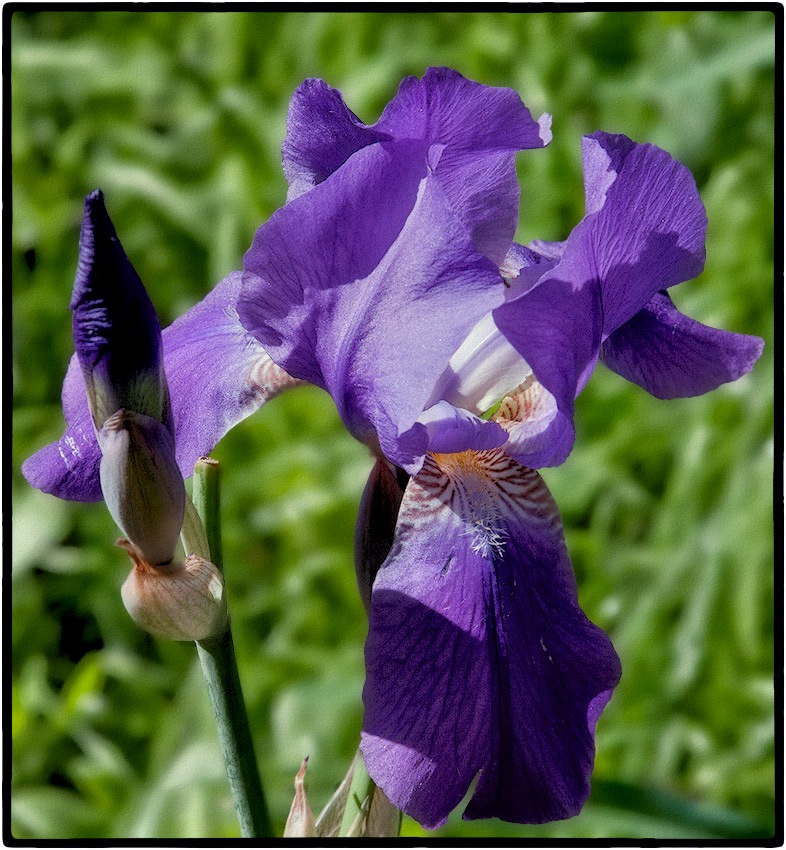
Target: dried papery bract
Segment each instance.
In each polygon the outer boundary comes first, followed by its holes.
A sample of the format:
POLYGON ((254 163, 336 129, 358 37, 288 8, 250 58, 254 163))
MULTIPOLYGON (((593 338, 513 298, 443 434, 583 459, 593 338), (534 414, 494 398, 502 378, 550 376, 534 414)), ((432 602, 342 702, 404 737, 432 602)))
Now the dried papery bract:
POLYGON ((310 838, 318 836, 312 811, 306 793, 304 783, 308 757, 305 757, 294 780, 295 794, 286 823, 283 837, 310 838))
POLYGON ((227 607, 224 579, 217 567, 209 561, 193 553, 183 561, 176 561, 164 566, 153 566, 143 559, 128 540, 120 539, 117 544, 130 553, 134 567, 122 587, 121 594, 126 609, 139 626, 155 636, 176 640, 203 640, 223 633, 227 626, 227 607))
MULTIPOLYGON (((284 837, 295 838, 339 838, 343 816, 349 800, 355 765, 354 761, 336 791, 315 820, 304 785, 308 756, 303 761, 294 781, 295 793, 284 831, 284 837)), ((347 834, 347 838, 368 837, 398 837, 400 829, 401 812, 392 805, 380 788, 372 786, 370 795, 360 802, 357 813, 347 834)))

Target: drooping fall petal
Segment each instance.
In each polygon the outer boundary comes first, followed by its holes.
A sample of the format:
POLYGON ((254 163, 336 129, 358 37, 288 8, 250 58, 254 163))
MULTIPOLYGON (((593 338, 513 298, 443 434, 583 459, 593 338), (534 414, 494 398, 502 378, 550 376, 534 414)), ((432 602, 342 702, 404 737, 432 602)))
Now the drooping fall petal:
POLYGON ((699 395, 713 390, 724 383, 736 380, 751 369, 763 351, 763 342, 760 338, 709 327, 682 314, 672 303, 666 292, 654 295, 647 305, 606 339, 601 350, 601 360, 610 368, 627 379, 641 386, 656 397, 666 399, 699 395))
POLYGON ((596 721, 620 675, 619 662, 608 638, 582 612, 557 510, 540 477, 498 451, 428 456, 420 473, 407 484, 391 552, 375 580, 366 653, 365 720, 361 746, 370 775, 396 805, 428 827, 440 826, 465 794, 476 775, 480 777, 465 817, 497 817, 514 822, 542 822, 576 815, 589 793, 596 721))

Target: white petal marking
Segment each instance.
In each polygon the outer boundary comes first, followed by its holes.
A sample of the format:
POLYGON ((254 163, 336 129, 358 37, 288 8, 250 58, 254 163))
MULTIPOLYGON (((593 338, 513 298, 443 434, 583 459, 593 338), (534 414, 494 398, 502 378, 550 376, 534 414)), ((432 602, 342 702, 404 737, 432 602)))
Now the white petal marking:
POLYGON ((442 400, 479 415, 494 405, 512 388, 523 382, 532 371, 527 363, 500 332, 494 322, 492 314, 488 312, 474 327, 450 359, 447 367, 438 380, 426 408, 442 400))

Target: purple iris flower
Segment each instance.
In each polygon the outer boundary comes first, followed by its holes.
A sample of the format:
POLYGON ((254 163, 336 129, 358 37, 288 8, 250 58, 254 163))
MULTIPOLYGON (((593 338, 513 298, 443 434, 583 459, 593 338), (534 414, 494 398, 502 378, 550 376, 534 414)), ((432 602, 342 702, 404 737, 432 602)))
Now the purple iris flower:
POLYGON ((72 358, 63 384, 62 400, 67 429, 61 438, 38 451, 23 464, 23 474, 33 486, 66 500, 95 501, 102 499, 100 434, 105 420, 119 408, 157 419, 162 427, 154 428, 159 442, 170 444, 167 453, 176 459, 180 479, 190 477, 197 459, 209 453, 227 431, 281 391, 299 383, 274 364, 259 343, 240 326, 235 305, 241 282, 241 272, 233 272, 204 299, 162 332, 143 286, 119 242, 99 191, 87 197, 73 301, 76 354, 72 358))
MULTIPOLYGON (((548 117, 536 122, 514 92, 476 84, 447 69, 430 69, 422 80, 406 79, 376 125, 365 126, 347 109, 339 93, 318 80, 306 81, 293 96, 284 151, 290 201, 259 230, 247 255, 238 311, 242 322, 284 370, 329 391, 349 431, 379 456, 361 503, 356 537, 359 578, 369 611, 362 748, 369 773, 394 804, 430 828, 441 824, 478 778, 464 817, 543 822, 577 815, 589 792, 595 725, 620 676, 619 661, 607 636, 583 615, 556 505, 533 467, 562 462, 573 445, 573 404, 601 350, 613 368, 644 383, 647 357, 669 356, 652 300, 660 290, 699 272, 703 255, 704 213, 687 170, 656 149, 598 133, 588 144, 615 157, 628 153, 632 177, 655 194, 623 188, 627 169, 605 169, 603 157, 585 159, 589 214, 564 246, 525 248, 511 243, 518 215, 513 152, 548 142, 548 117), (650 326, 660 345, 639 345, 641 330, 650 326)), ((748 371, 760 348, 751 338, 697 331, 686 346, 694 359, 711 358, 700 392, 748 371)))
POLYGON ((588 793, 595 723, 619 677, 619 662, 607 637, 582 614, 557 510, 541 478, 501 448, 520 424, 537 443, 537 422, 550 403, 527 365, 491 324, 491 311, 506 301, 501 265, 511 274, 538 256, 511 248, 518 215, 514 151, 544 145, 549 118, 536 122, 513 91, 483 87, 445 69, 431 69, 422 80, 406 79, 377 124, 365 128, 326 84, 308 80, 294 96, 283 156, 292 187, 289 203, 259 230, 245 260, 246 273, 238 309, 242 321, 284 370, 329 390, 349 430, 381 455, 364 496, 358 528, 361 570, 382 559, 371 593, 362 749, 371 775, 395 805, 431 828, 442 823, 480 773, 467 816, 536 822, 575 815, 588 793), (397 488, 396 467, 412 476, 404 492, 397 488), (492 420, 480 418, 487 406, 506 397, 492 420))
MULTIPOLYGON (((180 469, 184 478, 226 431, 278 391, 306 380, 330 391, 347 428, 379 456, 360 505, 356 562, 370 616, 362 748, 370 774, 394 804, 428 826, 440 825, 478 777, 466 815, 538 823, 576 815, 588 795, 596 724, 621 673, 609 639, 582 612, 556 506, 534 468, 563 462, 573 444, 573 405, 598 359, 660 397, 698 394, 748 372, 761 351, 762 341, 701 326, 676 311, 663 290, 698 274, 703 264, 705 214, 689 172, 659 149, 600 133, 584 140, 587 215, 564 244, 512 244, 518 216, 515 151, 541 147, 550 140, 548 115, 536 122, 514 91, 484 87, 446 69, 430 69, 422 80, 406 79, 376 125, 365 125, 347 109, 339 93, 318 80, 307 80, 293 96, 284 151, 289 203, 258 231, 241 273, 233 273, 161 335, 169 401, 180 469)), ((66 499, 101 499, 101 450, 76 357, 63 385, 66 434, 28 460, 23 469, 31 484, 66 499)))

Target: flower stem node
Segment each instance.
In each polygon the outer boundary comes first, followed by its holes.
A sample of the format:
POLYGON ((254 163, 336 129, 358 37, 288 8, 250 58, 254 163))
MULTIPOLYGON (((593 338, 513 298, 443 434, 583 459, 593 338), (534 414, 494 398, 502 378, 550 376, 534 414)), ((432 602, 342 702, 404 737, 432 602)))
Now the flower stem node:
POLYGON ((227 603, 223 576, 215 565, 198 555, 191 554, 183 561, 174 561, 164 565, 153 565, 144 560, 131 542, 121 537, 116 544, 127 550, 135 566, 121 588, 121 595, 126 609, 137 624, 152 635, 175 640, 202 640, 222 634, 228 626, 227 603))

